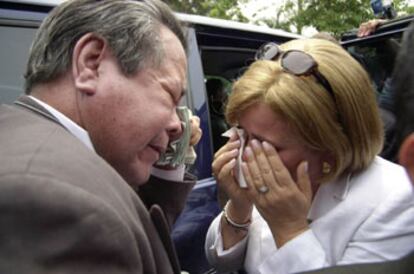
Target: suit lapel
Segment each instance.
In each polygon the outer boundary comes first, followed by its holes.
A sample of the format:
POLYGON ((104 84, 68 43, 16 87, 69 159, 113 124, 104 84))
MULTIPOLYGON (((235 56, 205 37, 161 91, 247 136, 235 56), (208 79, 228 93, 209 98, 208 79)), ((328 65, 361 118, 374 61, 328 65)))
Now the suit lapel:
POLYGON ((173 270, 175 274, 179 274, 181 273, 179 261, 172 241, 170 235, 170 230, 164 213, 160 206, 156 205, 152 205, 150 209, 150 215, 153 222, 156 228, 167 254, 172 266, 173 270))
POLYGON ((18 98, 14 103, 17 106, 31 111, 48 119, 60 125, 64 128, 66 129, 59 121, 58 119, 42 106, 28 96, 24 95, 18 98))

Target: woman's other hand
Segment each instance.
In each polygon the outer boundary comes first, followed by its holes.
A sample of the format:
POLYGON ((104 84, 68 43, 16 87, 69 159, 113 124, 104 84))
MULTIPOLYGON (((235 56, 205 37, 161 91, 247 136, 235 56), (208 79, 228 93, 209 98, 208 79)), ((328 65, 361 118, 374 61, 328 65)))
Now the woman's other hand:
POLYGON ((267 222, 271 230, 277 246, 279 247, 308 229, 307 215, 311 205, 312 199, 312 192, 310 179, 308 173, 308 163, 304 161, 299 164, 297 168, 297 183, 293 180, 291 175, 281 160, 276 150, 273 146, 266 142, 261 143, 256 140, 252 140, 246 148, 244 154, 243 172, 249 185, 248 195, 249 199, 253 202, 262 216, 267 222))

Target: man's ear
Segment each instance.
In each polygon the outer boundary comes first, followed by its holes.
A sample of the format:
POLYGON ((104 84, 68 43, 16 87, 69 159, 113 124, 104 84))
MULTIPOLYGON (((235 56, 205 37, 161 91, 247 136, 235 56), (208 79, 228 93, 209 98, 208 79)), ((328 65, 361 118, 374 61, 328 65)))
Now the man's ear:
POLYGON ((75 45, 73 52, 72 61, 72 72, 74 80, 74 84, 79 91, 88 95, 92 95, 96 92, 97 82, 99 74, 98 69, 104 53, 106 46, 106 41, 102 38, 92 33, 88 33, 83 36, 79 39, 75 45))
POLYGON ((405 167, 410 177, 412 182, 414 183, 414 133, 412 133, 404 140, 400 148, 399 153, 399 163, 405 167))

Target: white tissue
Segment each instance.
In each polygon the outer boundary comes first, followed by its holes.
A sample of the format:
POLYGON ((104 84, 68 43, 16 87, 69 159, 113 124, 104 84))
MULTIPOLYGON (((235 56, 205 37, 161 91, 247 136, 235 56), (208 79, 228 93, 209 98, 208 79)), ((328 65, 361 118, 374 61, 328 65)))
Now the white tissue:
POLYGON ((237 157, 237 161, 235 167, 235 176, 241 188, 247 188, 247 184, 244 177, 241 165, 242 163, 242 157, 245 145, 245 131, 242 129, 235 127, 233 127, 228 130, 221 135, 225 137, 229 137, 229 138, 235 134, 237 134, 241 143, 238 156, 237 157))

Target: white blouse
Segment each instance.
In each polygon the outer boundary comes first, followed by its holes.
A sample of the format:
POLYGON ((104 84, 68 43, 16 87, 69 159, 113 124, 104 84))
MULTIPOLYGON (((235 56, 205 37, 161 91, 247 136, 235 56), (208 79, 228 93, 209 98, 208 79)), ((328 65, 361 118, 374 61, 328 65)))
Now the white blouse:
POLYGON ((276 274, 282 274, 300 272, 334 265, 345 264, 383 261, 397 259, 407 254, 414 249, 414 194, 410 180, 403 167, 377 157, 373 163, 363 172, 346 177, 334 182, 321 185, 313 201, 308 217, 312 222, 309 230, 296 237, 278 249, 275 244, 270 230, 267 224, 255 208, 253 212, 252 221, 247 237, 228 250, 223 250, 223 246, 220 232, 220 224, 221 214, 215 219, 208 230, 205 249, 209 263, 221 272, 232 271, 243 268, 249 273, 276 274))

